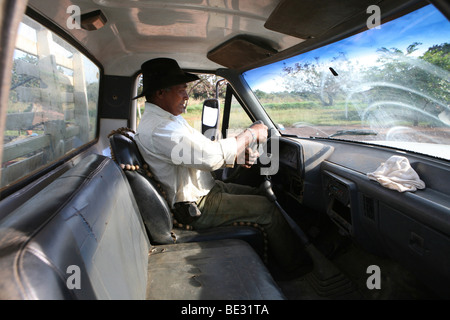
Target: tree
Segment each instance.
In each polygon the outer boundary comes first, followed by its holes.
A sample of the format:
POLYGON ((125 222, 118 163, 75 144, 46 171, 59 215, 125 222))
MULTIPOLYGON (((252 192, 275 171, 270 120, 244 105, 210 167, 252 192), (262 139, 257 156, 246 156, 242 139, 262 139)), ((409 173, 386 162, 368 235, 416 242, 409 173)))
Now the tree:
POLYGON ((434 65, 439 67, 444 70, 450 71, 450 43, 443 43, 445 44, 435 45, 429 48, 420 58, 434 65))
MULTIPOLYGON (((200 80, 194 81, 187 84, 187 91, 190 97, 202 100, 211 98, 215 97, 216 88, 216 84, 221 78, 215 75, 211 74, 197 74, 200 80)), ((143 80, 142 75, 139 79, 138 94, 141 94, 143 87, 143 80)), ((219 97, 225 97, 225 86, 220 86, 219 91, 219 97)))
MULTIPOLYGON (((195 99, 200 99, 204 100, 205 99, 214 98, 216 93, 216 84, 221 78, 215 75, 209 74, 198 74, 200 80, 194 82, 188 83, 188 90, 189 96, 195 99)), ((225 97, 225 86, 219 86, 219 97, 225 97)))
MULTIPOLYGON (((377 51, 382 54, 379 59, 380 65, 372 68, 368 71, 366 77, 367 81, 378 81, 404 87, 406 91, 402 94, 410 97, 414 96, 415 106, 420 105, 420 103, 426 106, 432 101, 437 113, 440 109, 439 105, 449 105, 450 85, 448 73, 450 69, 450 44, 447 43, 430 47, 422 56, 414 57, 412 54, 417 51, 421 43, 415 42, 408 46, 405 52, 395 48, 388 49, 382 48, 377 51)), ((377 94, 383 94, 381 91, 377 94)))
POLYGON ((450 65, 450 43, 443 43, 445 44, 436 45, 429 48, 420 58, 421 59, 426 62, 431 64, 436 67, 430 69, 427 75, 427 81, 424 85, 424 89, 431 93, 435 96, 441 98, 448 107, 450 104, 450 83, 449 79, 450 65))
POLYGON ((36 77, 21 73, 18 72, 18 65, 19 61, 23 61, 34 65, 38 65, 38 57, 28 54, 27 54, 19 58, 14 59, 12 71, 11 85, 10 90, 10 102, 14 103, 17 102, 18 96, 17 98, 17 93, 15 89, 22 86, 27 87, 32 87, 39 88, 41 84, 40 79, 36 78, 36 77))
POLYGON ((333 105, 335 99, 339 93, 343 92, 348 84, 349 76, 352 72, 354 68, 343 52, 340 52, 338 56, 334 57, 328 64, 323 64, 319 57, 315 57, 313 62, 308 61, 304 63, 297 63, 292 67, 285 65, 283 69, 285 73, 285 86, 288 91, 312 95, 316 96, 324 106, 329 106, 333 105), (339 73, 337 73, 331 65, 339 65, 339 73))

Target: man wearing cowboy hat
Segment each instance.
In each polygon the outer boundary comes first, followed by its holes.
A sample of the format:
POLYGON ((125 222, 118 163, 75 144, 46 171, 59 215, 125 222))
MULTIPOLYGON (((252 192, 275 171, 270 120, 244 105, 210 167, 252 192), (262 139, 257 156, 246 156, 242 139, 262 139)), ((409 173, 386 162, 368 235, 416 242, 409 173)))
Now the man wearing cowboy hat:
POLYGON ((168 204, 172 209, 177 220, 182 223, 191 225, 197 229, 228 225, 240 221, 256 223, 264 227, 268 235, 269 249, 284 270, 291 271, 304 264, 307 258, 286 221, 275 205, 264 196, 258 188, 215 181, 211 172, 226 166, 233 166, 237 159, 246 153, 244 167, 250 167, 260 155, 249 148, 249 143, 256 142, 264 143, 267 139, 268 129, 263 123, 255 123, 236 137, 212 141, 190 126, 181 115, 185 111, 188 98, 186 83, 200 79, 196 75, 182 71, 175 60, 166 58, 157 58, 145 62, 141 67, 143 78, 143 93, 137 97, 146 96, 147 103, 135 137, 138 147, 144 158, 166 193, 168 204))

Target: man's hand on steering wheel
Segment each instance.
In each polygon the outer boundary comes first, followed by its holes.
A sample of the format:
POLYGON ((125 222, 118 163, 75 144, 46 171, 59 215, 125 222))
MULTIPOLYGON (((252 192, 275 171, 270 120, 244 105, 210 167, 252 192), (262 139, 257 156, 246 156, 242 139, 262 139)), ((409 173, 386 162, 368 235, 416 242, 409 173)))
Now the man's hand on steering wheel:
POLYGON ((253 150, 251 147, 247 147, 245 150, 245 163, 240 165, 245 168, 249 168, 254 164, 255 164, 260 155, 257 149, 253 150))
POLYGON ((268 127, 261 121, 257 121, 244 131, 242 136, 240 138, 245 139, 244 148, 245 148, 244 155, 245 162, 239 165, 245 168, 250 168, 257 160, 260 155, 258 151, 258 144, 265 143, 268 137, 268 127), (251 135, 251 140, 246 139, 246 135, 248 131, 251 135))
POLYGON ((258 145, 266 143, 268 138, 268 127, 261 121, 257 121, 248 128, 235 137, 237 141, 237 148, 238 146, 236 161, 237 166, 233 168, 225 168, 222 175, 223 181, 228 182, 234 181, 241 173, 243 168, 248 169, 252 167, 257 161, 260 155, 258 145))
POLYGON ((252 136, 255 140, 256 137, 256 143, 261 144, 265 143, 267 141, 268 137, 268 127, 260 120, 252 124, 247 130, 251 131, 252 135, 252 136))

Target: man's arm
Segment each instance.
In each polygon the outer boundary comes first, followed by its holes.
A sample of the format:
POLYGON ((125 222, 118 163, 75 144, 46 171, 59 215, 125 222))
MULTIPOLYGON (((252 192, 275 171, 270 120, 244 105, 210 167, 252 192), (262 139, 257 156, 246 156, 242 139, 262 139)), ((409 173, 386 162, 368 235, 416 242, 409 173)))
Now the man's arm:
POLYGON ((268 133, 268 127, 262 123, 258 121, 253 124, 236 137, 237 145, 237 163, 247 168, 251 167, 259 156, 259 154, 257 150, 254 151, 252 147, 258 143, 264 143, 267 141, 268 133))

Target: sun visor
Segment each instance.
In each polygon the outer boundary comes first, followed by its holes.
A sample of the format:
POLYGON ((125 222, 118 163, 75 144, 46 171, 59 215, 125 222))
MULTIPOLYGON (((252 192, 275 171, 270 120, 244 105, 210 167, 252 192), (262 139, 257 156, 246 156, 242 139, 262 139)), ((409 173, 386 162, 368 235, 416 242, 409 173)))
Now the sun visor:
POLYGON ((251 36, 239 35, 225 42, 209 52, 207 55, 208 59, 219 64, 232 69, 240 69, 252 64, 254 64, 277 53, 277 50, 273 49, 270 45, 263 40, 251 36))
POLYGON ((367 19, 369 16, 366 11, 370 5, 376 5, 383 1, 377 0, 353 0, 339 1, 317 0, 282 0, 271 14, 264 25, 267 29, 296 37, 304 39, 315 38, 344 22, 352 19, 357 16, 361 16, 362 20, 367 19))

